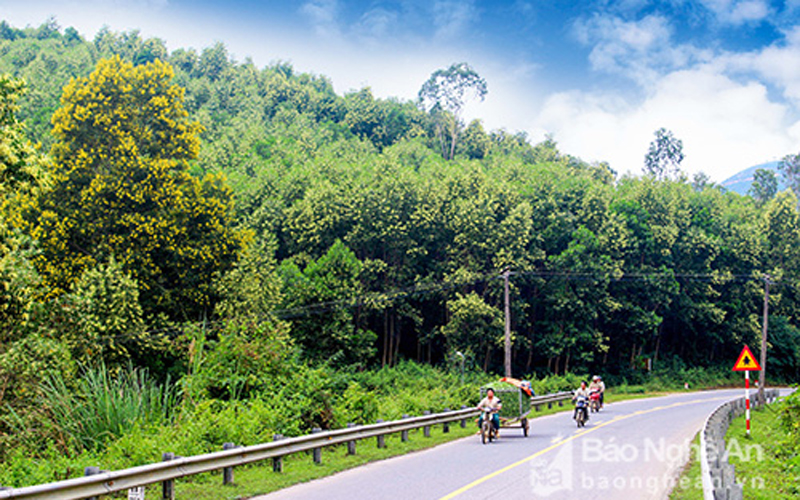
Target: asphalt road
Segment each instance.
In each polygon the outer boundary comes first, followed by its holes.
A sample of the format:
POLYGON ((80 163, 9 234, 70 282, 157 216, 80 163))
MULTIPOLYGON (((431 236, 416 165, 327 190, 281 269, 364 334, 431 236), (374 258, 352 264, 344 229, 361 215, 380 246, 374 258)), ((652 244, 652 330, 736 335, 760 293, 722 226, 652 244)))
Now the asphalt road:
POLYGON ((532 419, 529 437, 524 438, 520 429, 502 429, 499 441, 484 446, 477 435, 462 439, 427 450, 367 465, 257 498, 261 500, 316 499, 322 500, 425 499, 439 500, 498 499, 634 499, 639 500, 667 498, 682 467, 688 460, 691 441, 711 412, 723 402, 743 395, 742 389, 687 393, 609 404, 598 414, 593 414, 584 429, 577 429, 570 412, 532 419))

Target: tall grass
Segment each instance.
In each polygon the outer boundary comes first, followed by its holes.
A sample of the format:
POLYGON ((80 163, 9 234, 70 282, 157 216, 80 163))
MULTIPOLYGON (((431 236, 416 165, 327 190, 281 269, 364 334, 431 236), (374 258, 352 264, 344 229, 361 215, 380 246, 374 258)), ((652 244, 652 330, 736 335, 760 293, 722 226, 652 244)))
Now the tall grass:
POLYGON ((116 373, 111 373, 106 366, 102 365, 84 368, 75 388, 70 388, 61 377, 52 377, 43 384, 41 402, 55 427, 81 449, 95 449, 109 441, 121 437, 135 426, 159 425, 170 422, 178 402, 178 393, 168 381, 162 385, 152 380, 145 369, 129 367, 116 373))

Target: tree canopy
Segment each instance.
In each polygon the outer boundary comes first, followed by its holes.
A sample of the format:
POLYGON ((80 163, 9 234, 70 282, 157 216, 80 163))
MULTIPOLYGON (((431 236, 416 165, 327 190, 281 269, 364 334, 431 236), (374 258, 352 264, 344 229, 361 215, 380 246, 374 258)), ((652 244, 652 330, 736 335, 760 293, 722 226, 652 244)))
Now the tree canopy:
POLYGON ((87 77, 75 78, 64 90, 62 105, 53 116, 55 142, 51 152, 54 163, 52 189, 41 194, 29 208, 27 215, 30 234, 40 242, 42 253, 33 260, 56 296, 67 291, 86 269, 114 258, 138 281, 147 314, 163 313, 184 319, 197 318, 213 304, 211 285, 214 274, 231 266, 246 236, 232 228, 232 196, 221 175, 210 174, 199 180, 188 172, 188 161, 198 156, 200 125, 189 120, 183 105, 183 89, 170 82, 173 74, 170 66, 158 60, 137 66, 116 57, 98 62, 97 69, 87 77))
POLYGON ((652 175, 658 178, 673 178, 679 173, 680 163, 684 160, 683 143, 680 139, 675 138, 672 132, 664 128, 660 128, 655 133, 655 138, 650 144, 645 160, 644 170, 646 174, 652 175))
POLYGON ((423 108, 432 115, 437 137, 440 143, 442 154, 446 159, 451 159, 455 156, 458 139, 463 126, 462 115, 465 105, 472 99, 483 101, 488 91, 486 81, 478 75, 476 71, 465 62, 451 64, 447 69, 440 69, 434 72, 422 86, 419 92, 419 100, 423 108))

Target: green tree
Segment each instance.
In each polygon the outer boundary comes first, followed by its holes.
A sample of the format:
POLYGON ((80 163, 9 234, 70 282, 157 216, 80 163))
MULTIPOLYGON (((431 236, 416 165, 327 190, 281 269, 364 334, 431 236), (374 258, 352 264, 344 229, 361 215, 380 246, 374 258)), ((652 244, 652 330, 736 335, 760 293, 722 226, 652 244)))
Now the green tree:
POLYGON ((19 107, 17 102, 26 89, 24 81, 12 78, 7 75, 0 74, 0 214, 0 257, 9 250, 11 231, 19 225, 19 213, 20 205, 26 197, 33 195, 47 185, 46 161, 25 137, 24 128, 17 118, 19 107))
POLYGON ((287 315, 300 316, 292 321, 292 335, 308 358, 317 361, 327 361, 336 366, 365 366, 375 354, 374 344, 376 337, 374 333, 364 328, 358 321, 359 307, 355 300, 362 296, 362 288, 359 278, 363 265, 341 241, 337 240, 324 255, 315 261, 308 262, 302 270, 295 262, 287 261, 282 264, 281 270, 288 307, 287 315))
POLYGON ((764 232, 767 240, 767 265, 771 268, 779 268, 792 275, 796 275, 800 269, 800 223, 797 198, 792 191, 782 191, 766 207, 764 232))
POLYGON ((504 338, 504 321, 502 312, 486 303, 478 294, 472 292, 465 295, 458 295, 456 299, 448 301, 449 321, 441 327, 441 332, 444 337, 449 352, 461 352, 480 361, 483 370, 488 371, 494 353, 498 352, 504 338))
POLYGON ((370 140, 380 150, 393 144, 409 134, 417 122, 420 111, 410 103, 402 103, 395 100, 375 100, 369 87, 345 96, 347 111, 343 122, 352 132, 361 137, 370 140))
POLYGON ((197 156, 200 126, 188 120, 183 105, 183 89, 169 82, 173 74, 171 67, 159 61, 134 67, 116 57, 102 61, 89 77, 74 79, 64 90, 61 107, 52 118, 57 141, 52 150, 55 165, 53 189, 43 193, 27 211, 29 233, 41 243, 42 254, 34 260, 55 296, 68 291, 85 269, 108 262, 112 255, 139 284, 142 304, 146 316, 162 312, 178 318, 197 318, 211 311, 215 299, 211 288, 214 273, 228 270, 247 236, 232 227, 232 195, 221 175, 208 175, 199 180, 188 173, 189 161, 197 156))
POLYGON ((73 358, 85 364, 103 363, 110 368, 117 369, 122 368, 133 359, 141 361, 155 348, 162 347, 160 337, 148 335, 145 331, 142 308, 139 302, 139 289, 137 284, 112 257, 108 262, 86 270, 75 284, 71 293, 61 298, 62 306, 71 325, 63 325, 61 339, 69 346, 73 358))
POLYGON ((244 318, 262 322, 276 323, 277 319, 274 314, 283 301, 280 278, 277 274, 274 256, 275 248, 274 242, 255 242, 246 248, 238 262, 226 273, 216 281, 216 288, 220 298, 215 311, 218 316, 224 318, 244 318))
POLYGON ((787 155, 779 162, 778 169, 782 174, 788 185, 792 190, 796 196, 800 196, 800 153, 787 155))
POLYGON ((468 101, 474 98, 482 101, 487 93, 487 86, 485 80, 479 76, 466 62, 452 64, 449 68, 436 70, 423 85, 419 92, 419 100, 423 108, 431 113, 434 123, 436 134, 440 144, 442 154, 445 159, 451 159, 455 158, 456 148, 460 133, 463 128, 462 116, 464 108, 468 101))
POLYGON ((25 322, 31 307, 42 291, 40 278, 29 262, 35 253, 35 244, 20 233, 20 209, 28 198, 35 195, 47 185, 46 161, 25 138, 22 124, 17 121, 16 114, 18 109, 17 100, 25 89, 24 82, 11 78, 6 75, 0 75, 0 348, 14 337, 11 330, 18 329, 20 324, 25 322))
POLYGON ((675 138, 672 132, 664 128, 660 128, 655 133, 655 138, 650 144, 648 153, 645 157, 644 173, 660 179, 676 178, 680 170, 680 163, 684 160, 683 143, 680 139, 675 138))
POLYGON ((473 120, 466 129, 463 136, 463 143, 462 148, 466 156, 471 159, 482 159, 487 156, 491 148, 491 138, 484 130, 482 124, 479 120, 473 120))
POLYGON ((777 177, 774 171, 765 169, 757 169, 754 173, 753 180, 748 190, 748 194, 762 204, 765 203, 774 197, 777 192, 778 186, 778 182, 777 177))
POLYGON ((692 187, 697 191, 701 192, 708 187, 714 186, 710 178, 706 173, 702 172, 698 172, 693 175, 692 181, 692 187))

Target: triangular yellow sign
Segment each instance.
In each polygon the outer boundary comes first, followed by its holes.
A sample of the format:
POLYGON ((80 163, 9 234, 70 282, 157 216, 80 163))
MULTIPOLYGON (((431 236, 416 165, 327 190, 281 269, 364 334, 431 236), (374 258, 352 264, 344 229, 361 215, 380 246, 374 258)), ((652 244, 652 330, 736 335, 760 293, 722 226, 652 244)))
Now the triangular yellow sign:
POLYGON ((732 370, 735 371, 760 371, 761 367, 747 345, 745 345, 734 366, 732 370))

